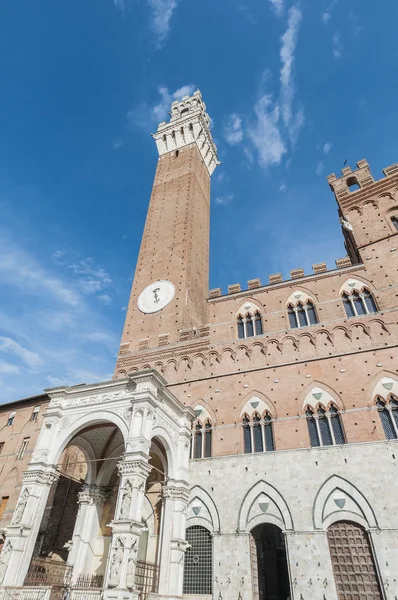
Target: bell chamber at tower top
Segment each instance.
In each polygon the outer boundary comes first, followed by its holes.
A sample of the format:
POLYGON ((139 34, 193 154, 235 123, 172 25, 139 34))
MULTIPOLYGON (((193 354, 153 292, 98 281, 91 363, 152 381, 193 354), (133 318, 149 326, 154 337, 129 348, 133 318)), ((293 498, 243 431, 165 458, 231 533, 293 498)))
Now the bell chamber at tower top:
POLYGON ((176 100, 171 104, 170 122, 160 122, 157 132, 153 136, 156 142, 159 155, 162 156, 170 152, 175 152, 184 147, 196 143, 210 176, 211 176, 219 162, 217 154, 217 148, 213 141, 210 128, 210 118, 206 111, 206 106, 202 99, 201 93, 198 89, 192 96, 184 96, 181 101, 176 100))

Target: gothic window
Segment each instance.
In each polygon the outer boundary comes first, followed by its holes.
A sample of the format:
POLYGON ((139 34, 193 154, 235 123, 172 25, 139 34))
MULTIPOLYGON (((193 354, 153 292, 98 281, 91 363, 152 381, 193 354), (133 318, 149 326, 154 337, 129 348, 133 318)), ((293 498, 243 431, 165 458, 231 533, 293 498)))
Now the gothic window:
POLYGON ((392 218, 391 216, 391 221, 395 229, 398 231, 398 218, 397 216, 393 216, 392 218))
POLYGON ((288 306, 289 326, 292 328, 304 327, 318 323, 318 320, 314 304, 310 299, 305 303, 299 301, 296 305, 290 304, 288 306))
POLYGON ((206 458, 211 457, 212 449, 212 426, 210 421, 207 421, 203 427, 201 423, 197 422, 194 426, 191 453, 192 458, 197 459, 206 458))
POLYGON ((247 414, 243 419, 244 453, 253 453, 268 451, 272 451, 275 449, 274 442, 272 417, 267 412, 262 419, 259 414, 256 413, 251 421, 247 414))
POLYGON ((239 339, 261 335, 263 334, 262 318, 260 312, 256 311, 253 316, 251 313, 247 313, 243 316, 239 315, 237 319, 238 335, 239 339))
POLYGON ((184 567, 183 594, 192 595, 212 595, 213 566, 212 537, 210 532, 206 528, 199 526, 193 526, 186 529, 186 539, 188 546, 185 554, 184 567))
POLYGON ((377 397, 376 405, 378 409, 381 422, 387 439, 398 439, 398 402, 393 397, 388 403, 377 397))
POLYGON ((339 413, 336 407, 332 405, 327 412, 323 407, 319 407, 316 415, 311 408, 307 409, 306 414, 307 424, 311 447, 327 446, 345 443, 345 437, 339 413))
POLYGON ((374 299, 371 293, 366 288, 361 292, 354 290, 349 293, 345 292, 342 294, 342 298, 347 317, 349 318, 377 312, 377 307, 374 299))

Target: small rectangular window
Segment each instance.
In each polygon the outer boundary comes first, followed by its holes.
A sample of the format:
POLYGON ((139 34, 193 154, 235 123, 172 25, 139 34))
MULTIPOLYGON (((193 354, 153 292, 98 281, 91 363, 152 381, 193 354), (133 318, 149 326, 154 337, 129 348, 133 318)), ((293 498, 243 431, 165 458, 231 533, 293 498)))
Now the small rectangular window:
POLYGON ((4 447, 4 444, 6 443, 2 442, 0 444, 0 455, 3 451, 4 447))
POLYGON ((30 421, 37 421, 38 419, 38 415, 40 410, 40 406, 36 406, 33 411, 31 417, 30 421))
POLYGON ((11 412, 8 418, 7 425, 7 426, 11 426, 13 423, 14 417, 15 419, 16 412, 14 411, 15 412, 11 412))
POLYGON ((22 460, 24 456, 29 443, 30 438, 28 437, 26 438, 24 438, 22 444, 21 448, 17 456, 17 460, 22 460))
POLYGON ((6 496, 1 498, 0 507, 0 519, 1 519, 6 508, 8 503, 9 497, 10 496, 6 496))

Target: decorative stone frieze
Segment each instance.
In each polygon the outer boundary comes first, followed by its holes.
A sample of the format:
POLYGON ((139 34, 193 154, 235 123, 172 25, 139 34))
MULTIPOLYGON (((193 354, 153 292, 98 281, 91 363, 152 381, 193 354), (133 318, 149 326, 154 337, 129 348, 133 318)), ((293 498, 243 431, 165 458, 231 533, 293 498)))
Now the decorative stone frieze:
POLYGON ((87 505, 93 505, 102 506, 109 494, 105 489, 98 486, 84 486, 83 490, 78 493, 78 501, 80 505, 86 504, 87 505))
POLYGON ((60 473, 53 471, 35 470, 30 471, 26 471, 23 476, 23 483, 28 485, 29 484, 33 484, 50 486, 58 480, 60 473))

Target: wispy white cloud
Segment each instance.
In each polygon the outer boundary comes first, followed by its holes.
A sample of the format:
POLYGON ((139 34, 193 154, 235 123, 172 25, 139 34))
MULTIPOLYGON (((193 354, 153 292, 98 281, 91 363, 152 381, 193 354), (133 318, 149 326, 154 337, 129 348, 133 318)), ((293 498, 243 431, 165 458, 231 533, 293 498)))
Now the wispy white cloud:
POLYGON ((113 147, 116 151, 117 150, 122 147, 123 143, 123 140, 121 139, 116 140, 113 144, 113 147))
MULTIPOLYGON (((111 279, 105 271, 95 265, 95 260, 70 262, 67 251, 58 250, 53 253, 53 261, 28 249, 32 244, 32 240, 26 240, 15 232, 13 236, 4 227, 0 231, 0 280, 3 297, 13 301, 0 304, 0 403, 39 393, 49 384, 54 385, 57 378, 70 385, 84 381, 100 381, 107 378, 114 363, 114 356, 119 342, 105 316, 104 298, 94 302, 91 289, 104 286, 111 279), (81 278, 85 281, 96 277, 100 284, 87 283, 89 292, 81 284, 81 278)), ((107 294, 103 291, 95 297, 107 294)))
POLYGON ((270 0, 271 5, 274 11, 277 16, 281 16, 283 12, 284 5, 283 0, 270 0))
MULTIPOLYGON (((289 126, 293 118, 293 104, 295 92, 295 88, 293 78, 293 68, 298 38, 299 28, 302 18, 302 14, 300 10, 297 6, 293 6, 289 9, 288 16, 288 25, 286 31, 281 39, 280 59, 282 64, 280 74, 281 94, 281 105, 282 115, 285 126, 289 126)), ((296 124, 301 126, 303 121, 303 114, 301 114, 296 124)))
POLYGON ((338 0, 332 0, 326 9, 321 14, 321 18, 324 24, 326 25, 329 21, 332 15, 332 12, 338 2, 338 0))
POLYGON ((114 0, 114 3, 117 9, 124 11, 125 9, 125 0, 114 0))
POLYGON ((226 140, 230 145, 234 145, 239 143, 243 140, 243 135, 242 120, 237 114, 233 113, 228 118, 226 123, 224 127, 224 136, 226 140))
POLYGON ((177 0, 147 0, 147 2, 151 12, 151 26, 157 38, 156 43, 158 47, 162 46, 169 33, 171 25, 171 20, 178 3, 177 0))
POLYGON ((185 84, 174 92, 170 92, 166 86, 159 86, 158 89, 159 98, 152 104, 143 102, 138 106, 134 108, 127 113, 127 117, 130 127, 134 129, 143 129, 147 131, 157 126, 158 123, 166 120, 173 100, 181 100, 184 96, 192 94, 195 90, 196 86, 192 84, 185 84))
POLYGON ((265 167, 274 164, 279 164, 283 155, 286 153, 286 147, 283 140, 279 126, 280 115, 279 106, 273 102, 271 95, 264 95, 259 99, 254 108, 256 116, 256 121, 249 129, 248 133, 258 153, 260 165, 265 167))
POLYGON ((74 274, 78 275, 78 282, 80 287, 85 294, 91 294, 96 293, 108 287, 112 284, 112 280, 106 270, 101 267, 97 267, 94 262, 93 258, 90 257, 68 265, 68 267, 74 274))
POLYGON ((98 297, 104 304, 109 305, 111 304, 112 300, 111 296, 107 294, 100 294, 98 297))
POLYGON ((224 194, 226 195, 217 196, 215 199, 215 200, 216 205, 222 206, 226 206, 232 202, 234 198, 234 195, 232 194, 224 194))
POLYGON ((323 161, 319 161, 317 164, 316 171, 315 171, 318 176, 321 176, 323 172, 324 168, 324 163, 323 161))
POLYGON ((332 147, 333 146, 332 143, 328 142, 326 142, 323 147, 323 152, 326 156, 328 154, 332 147))
POLYGON ((333 55, 336 59, 340 59, 343 53, 343 46, 341 38, 341 33, 338 31, 333 34, 332 41, 332 51, 333 55))
POLYGON ((9 354, 14 355, 21 359, 24 364, 28 367, 34 369, 40 368, 45 363, 36 353, 29 350, 25 348, 16 341, 8 337, 0 337, 0 352, 9 354))
POLYGON ((279 186, 278 190, 279 188, 279 191, 284 192, 282 191, 286 191, 287 187, 285 183, 283 183, 279 186))

